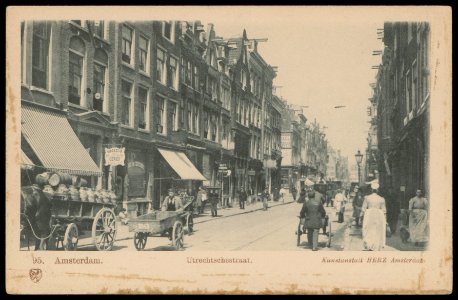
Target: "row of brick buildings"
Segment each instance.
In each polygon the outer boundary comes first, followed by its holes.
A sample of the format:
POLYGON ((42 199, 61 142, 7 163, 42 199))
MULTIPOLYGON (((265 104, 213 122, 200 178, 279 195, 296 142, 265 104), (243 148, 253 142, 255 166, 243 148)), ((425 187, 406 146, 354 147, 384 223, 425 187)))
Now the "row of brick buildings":
MULTIPOLYGON (((231 199, 242 186, 254 192, 267 188, 271 192, 281 186, 282 147, 282 132, 285 127, 284 111, 291 112, 288 103, 273 94, 273 80, 276 76, 276 69, 268 64, 258 52, 257 44, 264 39, 249 39, 245 31, 237 38, 224 39, 218 36, 212 23, 205 29, 201 22, 173 21, 110 22, 104 21, 71 20, 67 21, 30 21, 21 24, 21 58, 22 62, 21 99, 23 112, 30 108, 31 116, 23 113, 24 128, 36 123, 28 119, 52 115, 65 117, 100 172, 93 171, 94 166, 87 162, 89 170, 74 172, 62 158, 60 169, 86 177, 92 187, 115 190, 130 211, 145 212, 150 205, 157 210, 168 187, 183 188, 193 193, 201 182, 205 185, 222 187, 224 199, 231 199), (117 166, 106 165, 105 149, 124 148, 125 163, 117 166)), ((321 157, 326 151, 322 133, 316 123, 309 131, 296 131, 306 123, 303 115, 301 121, 293 120, 287 127, 300 135, 295 151, 308 150, 309 162, 304 157, 287 166, 313 166, 315 172, 326 172, 325 160, 321 157)), ((43 158, 46 153, 73 152, 67 149, 39 150, 40 142, 29 133, 22 131, 22 151, 37 165, 46 166, 43 158)), ((67 157, 77 156, 75 161, 87 155, 76 150, 67 157)), ((61 134, 56 128, 48 127, 59 140, 61 134)))
POLYGON ((399 195, 403 205, 407 205, 407 200, 414 196, 416 189, 422 189, 427 196, 429 192, 429 124, 430 88, 430 71, 429 67, 430 47, 430 33, 429 22, 385 22, 383 33, 383 40, 385 47, 382 54, 382 61, 378 70, 369 112, 372 117, 371 129, 369 134, 366 158, 366 164, 369 175, 377 176, 383 189, 392 188, 395 193, 399 195))

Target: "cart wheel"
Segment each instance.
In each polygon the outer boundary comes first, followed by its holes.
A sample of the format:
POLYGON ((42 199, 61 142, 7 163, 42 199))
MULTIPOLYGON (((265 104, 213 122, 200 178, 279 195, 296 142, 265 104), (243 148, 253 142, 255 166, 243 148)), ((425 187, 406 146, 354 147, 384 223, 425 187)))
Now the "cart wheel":
POLYGON ((148 234, 143 232, 136 232, 134 236, 134 242, 135 248, 139 251, 144 249, 146 245, 148 234))
POLYGON ((114 212, 110 209, 106 208, 102 208, 96 215, 93 222, 92 229, 92 237, 97 250, 102 251, 111 251, 115 238, 116 234, 116 220, 114 212))
POLYGON ((193 218, 192 214, 189 214, 187 217, 186 223, 187 225, 188 234, 191 234, 193 231, 193 224, 194 226, 193 218))
POLYGON ((77 226, 73 223, 71 223, 67 225, 63 241, 63 248, 67 251, 69 251, 76 250, 78 242, 78 230, 77 226))
POLYGON ((297 246, 300 246, 301 242, 300 239, 301 241, 301 233, 302 235, 301 226, 302 228, 301 223, 300 221, 299 223, 296 234, 297 234, 297 246))
POLYGON ((172 246, 175 247, 175 250, 178 250, 182 248, 183 246, 183 235, 184 237, 183 230, 183 226, 181 221, 176 221, 173 226, 172 237, 172 246))

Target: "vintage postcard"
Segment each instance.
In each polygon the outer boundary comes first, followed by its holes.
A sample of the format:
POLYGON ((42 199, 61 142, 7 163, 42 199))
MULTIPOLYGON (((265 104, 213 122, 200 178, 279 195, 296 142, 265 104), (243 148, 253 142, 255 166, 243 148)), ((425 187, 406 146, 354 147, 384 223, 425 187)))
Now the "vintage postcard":
POLYGON ((452 24, 450 7, 278 6, 77 6, 73 7, 13 6, 7 8, 6 71, 6 291, 11 294, 447 294, 452 292, 452 24))

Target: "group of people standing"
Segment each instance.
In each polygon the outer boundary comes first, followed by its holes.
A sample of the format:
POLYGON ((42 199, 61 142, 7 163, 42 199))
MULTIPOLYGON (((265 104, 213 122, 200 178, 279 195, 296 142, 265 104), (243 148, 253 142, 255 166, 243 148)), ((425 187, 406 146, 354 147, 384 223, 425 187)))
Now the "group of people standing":
MULTIPOLYGON (((379 196, 379 185, 377 181, 372 181, 370 188, 370 193, 365 196, 361 193, 358 186, 355 187, 353 199, 353 216, 358 227, 362 226, 362 234, 364 249, 370 251, 375 251, 382 250, 386 244, 386 238, 395 233, 399 216, 399 201, 396 199, 392 189, 388 189, 382 193, 385 197, 379 196)), ((408 215, 408 221, 404 221, 400 231, 401 238, 405 243, 408 240, 418 246, 427 242, 428 238, 428 202, 426 198, 422 197, 422 191, 418 189, 415 197, 411 198, 409 202, 408 215), (406 225, 408 222, 408 229, 406 225)))

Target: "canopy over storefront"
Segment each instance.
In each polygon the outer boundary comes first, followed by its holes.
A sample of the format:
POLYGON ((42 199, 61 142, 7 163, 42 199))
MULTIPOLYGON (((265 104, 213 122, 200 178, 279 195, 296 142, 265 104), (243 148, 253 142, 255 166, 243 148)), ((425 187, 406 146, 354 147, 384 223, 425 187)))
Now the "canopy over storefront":
POLYGON ((34 168, 34 164, 33 163, 25 153, 21 149, 21 168, 24 169, 32 169, 34 168))
POLYGON ((182 180, 198 180, 207 181, 208 179, 204 177, 188 158, 184 152, 159 148, 157 149, 170 166, 178 175, 182 180))
POLYGON ((58 171, 65 172, 72 175, 89 176, 101 176, 102 173, 95 163, 78 138, 69 123, 65 115, 59 112, 33 106, 23 105, 21 109, 22 121, 21 131, 23 136, 32 149, 44 168, 53 171, 58 171))

